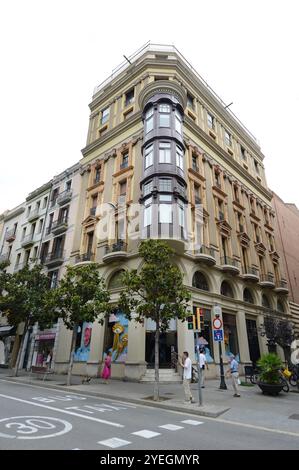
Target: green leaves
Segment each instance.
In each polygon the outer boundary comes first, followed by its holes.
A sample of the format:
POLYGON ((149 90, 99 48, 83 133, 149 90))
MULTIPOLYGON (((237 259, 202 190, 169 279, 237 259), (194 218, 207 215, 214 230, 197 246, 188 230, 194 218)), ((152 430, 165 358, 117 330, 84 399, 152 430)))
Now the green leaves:
POLYGON ((185 319, 187 315, 187 308, 190 297, 188 290, 184 287, 182 274, 173 261, 174 252, 165 242, 158 240, 149 240, 140 242, 139 253, 145 261, 139 274, 136 270, 123 274, 123 282, 125 289, 120 296, 120 306, 130 320, 133 311, 136 321, 142 322, 145 318, 149 318, 158 323, 161 331, 167 329, 170 320, 173 318, 185 319))
POLYGON ((279 383, 280 376, 279 371, 282 367, 282 361, 277 355, 273 353, 269 353, 262 356, 257 362, 257 364, 261 372, 260 375, 260 380, 265 383, 272 384, 279 383))

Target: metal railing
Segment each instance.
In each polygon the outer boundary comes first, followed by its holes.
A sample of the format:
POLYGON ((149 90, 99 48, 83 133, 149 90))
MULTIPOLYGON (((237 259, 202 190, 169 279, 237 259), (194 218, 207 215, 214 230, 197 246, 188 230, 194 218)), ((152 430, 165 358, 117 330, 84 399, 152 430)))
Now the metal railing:
POLYGON ((224 265, 233 266, 237 268, 240 268, 240 262, 237 260, 233 258, 227 256, 223 256, 222 258, 221 256, 221 265, 224 265))
POLYGON ((16 231, 14 229, 7 231, 5 234, 5 241, 6 241, 10 240, 15 239, 16 235, 16 231))
POLYGON ((33 242, 34 237, 34 233, 30 233, 29 235, 23 237, 21 241, 21 244, 24 245, 24 244, 33 242))
POLYGON ((252 267, 243 267, 243 274, 251 274, 257 276, 259 276, 259 273, 257 269, 252 267))
POLYGON ((58 251, 51 252, 46 255, 44 259, 44 263, 49 263, 54 262, 58 260, 63 260, 65 256, 65 251, 61 250, 56 250, 58 251))
POLYGON ((111 245, 106 245, 105 250, 106 254, 121 251, 127 251, 127 243, 121 240, 118 240, 117 242, 111 245))
POLYGON ((77 256, 76 255, 75 262, 76 263, 90 261, 94 261, 94 253, 90 252, 86 252, 88 253, 81 254, 77 256))
POLYGON ((184 64, 197 78, 202 84, 224 108, 226 112, 230 115, 255 143, 258 144, 258 140, 256 138, 239 119, 227 106, 227 105, 219 96, 208 84, 206 80, 202 77, 185 57, 178 50, 174 45, 164 44, 156 44, 149 41, 132 54, 128 56, 129 62, 126 60, 114 68, 111 75, 94 88, 93 94, 93 98, 107 85, 113 80, 124 72, 128 67, 129 69, 131 63, 137 61, 145 52, 149 51, 165 53, 165 52, 174 53, 181 59, 184 64))
POLYGON ((63 200, 70 199, 72 196, 72 189, 68 189, 64 191, 57 196, 56 201, 58 204, 62 202, 63 200))
POLYGON ((51 231, 52 231, 64 225, 67 225, 68 223, 68 217, 63 217, 63 218, 55 220, 55 222, 54 220, 51 227, 51 231))
POLYGON ((215 250, 212 248, 208 247, 204 245, 202 245, 199 250, 196 251, 196 253, 201 254, 203 254, 211 256, 214 258, 215 258, 215 250))
POLYGON ((38 217, 39 211, 40 213, 40 208, 35 208, 37 209, 31 210, 28 214, 27 219, 29 220, 33 218, 38 217))
POLYGON ((261 274, 260 279, 261 282, 269 282, 274 283, 274 275, 270 273, 266 274, 261 274))
POLYGON ((277 281, 276 282, 276 287, 285 288, 287 289, 288 288, 288 284, 286 280, 285 279, 281 279, 277 281))

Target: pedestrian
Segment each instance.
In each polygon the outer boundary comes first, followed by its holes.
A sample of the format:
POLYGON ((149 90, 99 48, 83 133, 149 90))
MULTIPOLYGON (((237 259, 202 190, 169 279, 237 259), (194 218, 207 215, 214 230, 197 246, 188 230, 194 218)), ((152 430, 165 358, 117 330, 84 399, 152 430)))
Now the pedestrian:
POLYGON ((47 354, 45 363, 48 370, 49 368, 50 370, 52 361, 53 354, 52 350, 49 350, 47 354))
POLYGON ((183 383, 185 395, 185 402, 194 403, 193 397, 190 388, 191 379, 192 375, 192 364, 187 351, 183 351, 183 356, 180 361, 180 364, 183 368, 183 383))
POLYGON ((208 369, 208 365, 205 353, 205 349, 201 348, 199 354, 199 366, 201 370, 201 388, 205 388, 205 384, 204 386, 205 380, 205 369, 209 370, 208 369))
POLYGON ((227 374, 230 374, 232 379, 232 384, 234 391, 235 392, 233 396, 236 397, 240 397, 240 395, 238 385, 239 371, 238 373, 239 365, 234 355, 230 355, 229 357, 230 365, 229 370, 228 368, 227 374))
POLYGON ((111 351, 108 351, 105 358, 104 363, 104 367, 101 376, 105 381, 106 384, 108 384, 108 379, 112 378, 111 377, 111 361, 112 363, 111 351))

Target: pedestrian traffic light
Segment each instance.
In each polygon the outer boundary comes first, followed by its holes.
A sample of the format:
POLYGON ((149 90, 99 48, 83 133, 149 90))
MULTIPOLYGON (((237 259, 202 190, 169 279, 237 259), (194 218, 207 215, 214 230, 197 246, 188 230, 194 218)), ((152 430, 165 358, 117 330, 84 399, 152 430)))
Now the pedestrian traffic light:
POLYGON ((195 315, 192 315, 187 318, 188 326, 188 330, 192 330, 196 329, 196 326, 195 315))

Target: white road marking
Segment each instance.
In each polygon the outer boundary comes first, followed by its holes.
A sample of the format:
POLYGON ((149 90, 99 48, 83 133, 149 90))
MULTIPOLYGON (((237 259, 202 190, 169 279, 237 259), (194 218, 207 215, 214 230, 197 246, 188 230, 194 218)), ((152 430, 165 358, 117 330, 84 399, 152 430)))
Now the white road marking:
POLYGON ((36 406, 48 409, 54 411, 71 415, 81 418, 91 420, 97 422, 98 422, 116 427, 122 428, 126 426, 123 425, 118 423, 112 422, 89 416, 81 415, 81 414, 66 410, 38 403, 31 402, 31 401, 18 398, 1 394, 0 393, 0 397, 21 402, 24 403, 34 406, 36 406))
POLYGON ((124 446, 131 444, 131 442, 117 438, 113 438, 102 441, 98 441, 98 445, 99 444, 112 448, 116 448, 124 446))
POLYGON ((137 407, 126 402, 116 401, 112 402, 112 404, 118 405, 122 405, 127 407, 130 408, 134 408, 136 409, 137 407))
POLYGON ((183 421, 182 422, 182 423, 191 425, 196 426, 201 424, 205 424, 203 422, 194 420, 185 420, 183 421))
POLYGON ((184 429, 184 427, 171 424, 165 424, 167 425, 162 425, 158 427, 161 428, 168 430, 173 431, 175 431, 180 429, 184 429))
POLYGON ((54 437, 64 434, 68 432, 72 429, 72 424, 64 420, 56 418, 51 417, 37 416, 18 416, 14 417, 5 418, 0 420, 0 426, 6 422, 4 426, 6 428, 11 432, 13 431, 15 433, 12 435, 0 432, 0 437, 8 438, 25 439, 38 439, 54 437), (43 432, 44 429, 48 430, 57 428, 58 425, 63 426, 63 429, 55 433, 49 434, 29 436, 28 434, 34 434, 39 432, 43 432))
POLYGON ((149 430, 142 430, 140 431, 131 433, 131 434, 148 439, 161 435, 161 433, 154 432, 149 430))

